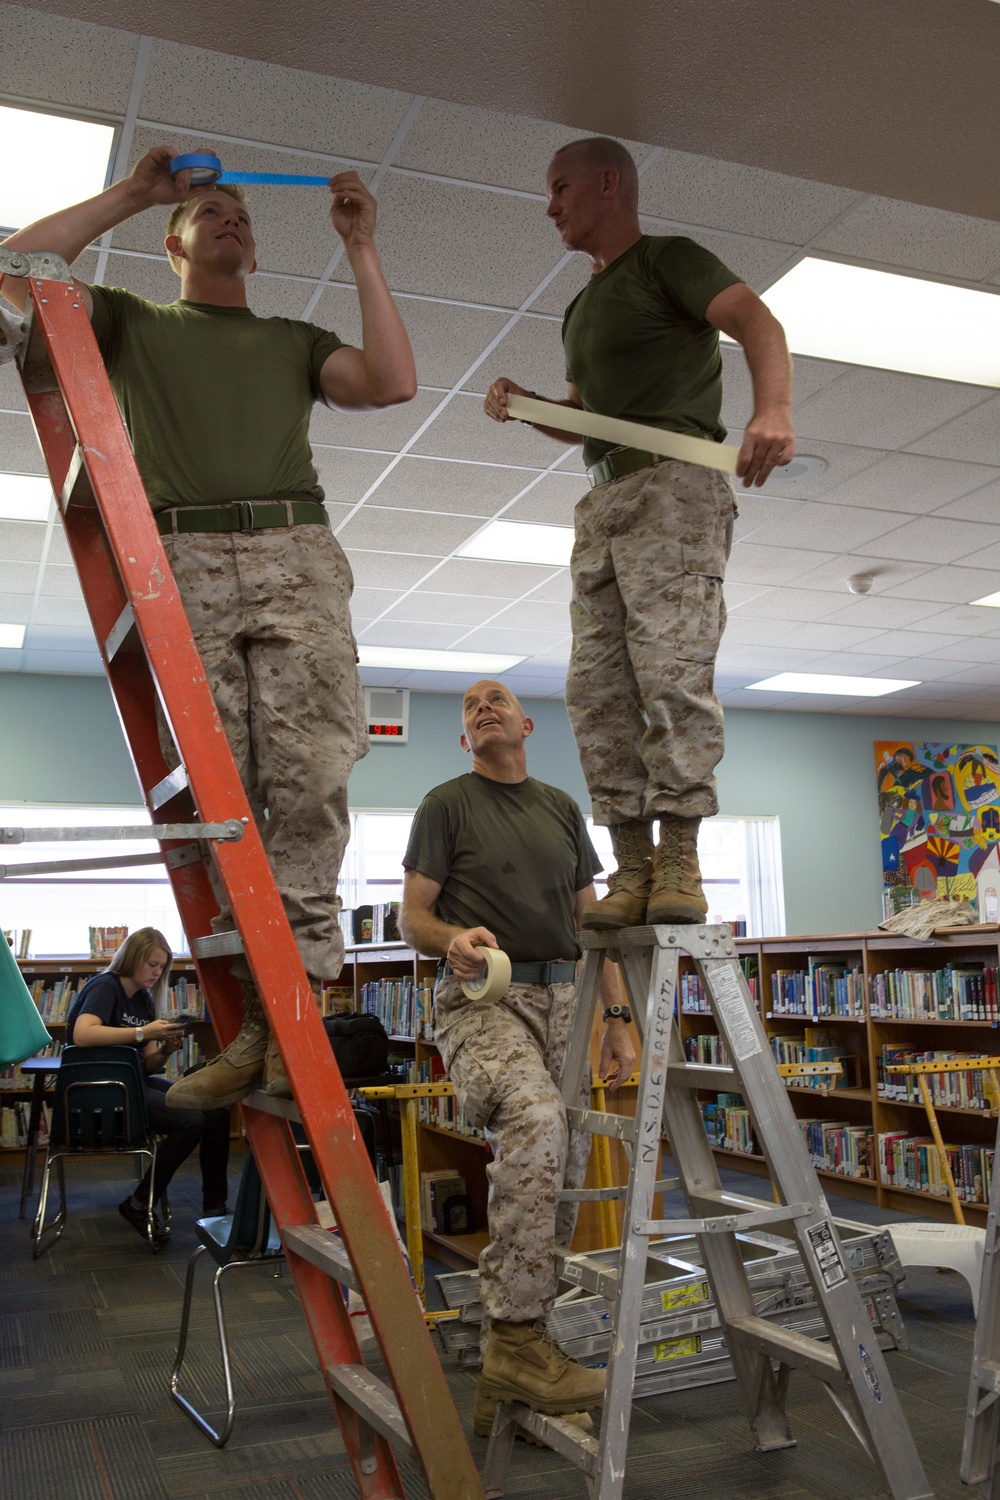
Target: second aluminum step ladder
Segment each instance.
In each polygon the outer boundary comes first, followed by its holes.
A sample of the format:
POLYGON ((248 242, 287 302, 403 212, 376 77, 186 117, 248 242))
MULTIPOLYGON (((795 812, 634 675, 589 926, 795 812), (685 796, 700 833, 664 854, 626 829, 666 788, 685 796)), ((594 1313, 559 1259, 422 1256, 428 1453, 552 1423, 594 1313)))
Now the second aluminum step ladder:
MULTIPOLYGON (((567 1421, 533 1412, 519 1402, 499 1404, 484 1475, 487 1497, 504 1496, 516 1429, 520 1426, 581 1468, 593 1500, 621 1500, 648 1247, 653 1236, 696 1235, 756 1449, 762 1452, 794 1445, 784 1405, 790 1372, 799 1369, 819 1379, 896 1500, 923 1500, 932 1493, 831 1217, 746 983, 728 926, 660 926, 582 935, 585 955, 560 1085, 571 1127, 618 1138, 632 1158, 624 1198, 623 1238, 616 1272, 600 1266, 613 1329, 600 1437, 583 1436, 567 1421), (604 962, 617 960, 643 1047, 635 1119, 575 1108, 589 1059, 589 1040, 604 962), (798 1248, 830 1341, 826 1343, 758 1317, 736 1235, 757 1228, 784 1236, 798 1248), (777 1194, 775 1205, 724 1190, 698 1105, 698 1090, 737 1091, 745 1100, 777 1194), (693 960, 732 1066, 703 1065, 686 1061, 675 1013, 681 952, 693 960), (654 1197, 681 1188, 690 1218, 654 1218, 654 1197), (664 1135, 679 1175, 671 1180, 657 1179, 664 1135)), ((566 1197, 591 1198, 594 1190, 575 1190, 566 1197)))
POLYGON ((44 253, 0 250, 0 275, 24 279, 30 292, 31 325, 17 364, 140 786, 159 827, 143 832, 158 839, 218 1042, 228 1045, 241 1027, 242 992, 231 971, 234 953, 244 955, 292 1084, 315 1164, 339 1229, 339 1238, 322 1229, 289 1122, 278 1115, 243 1105, 244 1123, 331 1396, 359 1494, 365 1500, 394 1500, 405 1495, 394 1447, 421 1466, 433 1500, 482 1500, 482 1487, 341 1079, 178 594, 79 290, 63 260, 44 253), (354 1287, 364 1299, 388 1379, 383 1382, 364 1365, 342 1287, 354 1287), (212 933, 217 907, 205 860, 211 860, 233 917, 233 931, 212 933), (158 732, 158 705, 180 765, 167 763, 158 732))
POLYGON ((1000 1154, 1000 1131, 998 1127, 990 1193, 966 1421, 959 1477, 967 1484, 984 1484, 983 1494, 991 1500, 1000 1500, 1000 1154))

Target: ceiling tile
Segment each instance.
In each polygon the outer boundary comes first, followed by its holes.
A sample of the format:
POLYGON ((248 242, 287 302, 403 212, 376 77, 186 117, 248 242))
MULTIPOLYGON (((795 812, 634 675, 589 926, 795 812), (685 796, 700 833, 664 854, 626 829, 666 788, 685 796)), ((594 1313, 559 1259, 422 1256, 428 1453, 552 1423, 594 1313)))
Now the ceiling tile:
MULTIPOLYGON (((0 366, 0 413, 12 412, 27 413, 27 405, 21 381, 13 362, 0 366)), ((6 464, 7 458, 5 453, 2 461, 6 464)))
POLYGON ((1000 477, 995 470, 970 465, 964 466, 983 476, 997 476, 992 480, 973 492, 968 493, 936 510, 935 514, 942 516, 981 522, 994 523, 1000 518, 1000 477))
POLYGON ((983 402, 977 407, 909 445, 912 451, 947 458, 953 458, 1000 467, 1000 397, 994 397, 983 402))
POLYGON ((569 526, 573 525, 575 507, 585 491, 578 477, 552 473, 542 478, 504 514, 504 519, 517 521, 569 526))
MULTIPOLYGON (((892 562, 861 553, 857 554, 843 554, 824 563, 804 576, 801 582, 809 588, 830 591, 850 598, 846 579, 858 574, 870 574, 875 578, 877 591, 883 594, 897 594, 897 585, 908 583, 931 571, 926 564, 892 562)), ((923 599, 919 585, 914 585, 902 597, 923 599)))
POLYGON ((29 625, 32 616, 34 583, 37 576, 37 569, 25 564, 0 562, 0 621, 5 624, 29 625))
POLYGON ((994 663, 1000 659, 1000 638, 985 636, 983 637, 965 637, 940 650, 933 652, 925 660, 937 659, 953 663, 957 661, 994 663))
POLYGON ((795 423, 801 444, 815 438, 892 449, 901 447, 983 401, 986 393, 979 387, 906 375, 890 371, 857 368, 848 371, 834 383, 795 407, 795 423))
POLYGON ((112 252, 108 257, 103 284, 110 287, 120 287, 157 304, 164 305, 180 299, 181 287, 179 277, 174 273, 165 257, 116 254, 112 252))
POLYGON ((728 645, 724 637, 717 664, 720 672, 732 675, 740 674, 753 680, 784 671, 807 670, 820 654, 814 650, 798 649, 789 646, 769 647, 728 645))
POLYGON ((310 441, 314 444, 398 452, 441 401, 440 395, 419 390, 412 401, 389 409, 367 412, 350 412, 336 411, 319 403, 313 406, 310 428, 310 441))
MULTIPOLYGON (((564 252, 567 256, 566 263, 545 289, 531 305, 532 312, 548 314, 561 318, 569 304, 588 282, 591 274, 590 260, 582 253, 564 252)), ((557 253, 561 248, 557 237, 552 230, 552 246, 557 253)))
POLYGON ((1000 225, 994 222, 886 198, 868 197, 817 238, 816 247, 857 258, 977 281, 1000 262, 1000 225))
POLYGON ((562 640, 562 632, 505 627, 500 629, 492 625, 472 631, 462 640, 462 649, 472 651, 477 650, 533 656, 562 640))
POLYGON ((346 520, 354 507, 346 503, 339 504, 326 501, 325 508, 330 519, 330 525, 335 535, 346 520))
POLYGON ((826 616, 829 622, 861 625, 881 629, 903 629, 921 620, 939 616, 941 608, 940 603, 927 603, 891 598, 871 594, 856 599, 826 616))
MULTIPOLYGON (((844 503, 911 514, 949 514, 944 502, 983 482, 993 471, 977 465, 939 459, 911 453, 892 454, 825 495, 825 499, 832 504, 844 503)), ((965 517, 975 520, 993 519, 981 514, 965 517)), ((994 515, 1000 515, 1000 505, 996 505, 994 515)))
MULTIPOLYGON (((1000 540, 1000 527, 953 520, 943 522, 933 516, 910 521, 883 536, 875 538, 866 544, 871 555, 928 563, 950 563, 1000 540)), ((890 513, 883 513, 888 520, 890 513)))
POLYGON ((446 649, 454 645, 464 633, 464 628, 455 624, 417 623, 389 619, 378 621, 368 626, 358 635, 361 644, 437 650, 446 649))
POLYGON ((559 325, 546 320, 522 318, 491 353, 487 361, 466 383, 468 389, 483 393, 491 381, 503 375, 528 390, 536 392, 544 399, 559 401, 566 397, 566 374, 559 325))
POLYGON ((823 592, 785 587, 775 588, 755 594, 740 610, 740 617, 781 620, 806 621, 830 616, 838 602, 829 595, 823 592))
POLYGON ((423 180, 391 175, 384 178, 379 196, 379 225, 378 244, 388 284, 395 290, 421 293, 515 309, 549 272, 560 257, 559 243, 536 202, 423 180))
MULTIPOLYGON (((338 154, 351 159, 378 162, 384 155, 412 100, 409 94, 297 69, 288 68, 157 39, 153 47, 141 103, 142 117, 226 135, 268 141, 326 153, 334 142, 338 154)), ((322 175, 326 169, 322 163, 313 163, 312 174, 322 175)), ((235 169, 227 148, 222 154, 226 166, 235 169)))
MULTIPOLYGON (((1000 568, 1000 546, 995 544, 975 550, 956 559, 950 559, 958 562, 959 566, 991 570, 1000 568)), ((960 524, 972 524, 970 523, 956 523, 960 524)))
POLYGON ((1000 639, 1000 615, 995 608, 979 606, 975 607, 959 606, 949 609, 942 609, 940 613, 933 617, 933 628, 969 638, 994 636, 1000 639))
POLYGON ((399 590, 372 588, 356 588, 352 592, 351 603, 352 615, 362 618, 373 619, 393 605, 403 596, 399 590))
POLYGON ((920 600, 938 600, 944 603, 962 605, 1000 590, 1000 573, 962 567, 940 567, 932 568, 883 588, 883 592, 892 597, 913 598, 920 600))
POLYGON ((774 522, 793 517, 802 504, 798 501, 782 499, 754 491, 748 491, 740 488, 737 493, 737 516, 734 526, 734 539, 742 541, 774 522))
POLYGON ((27 649, 23 652, 24 670, 31 673, 51 673, 78 676, 104 677, 104 667, 99 653, 95 648, 91 651, 79 651, 27 649))
POLYGON ((499 598, 418 591, 414 591, 403 598, 390 610, 387 619, 394 622, 422 622, 460 626, 464 629, 479 625, 505 607, 506 601, 499 598))
POLYGON ((419 512, 383 509, 365 506, 338 531, 338 539, 343 547, 445 557, 480 528, 479 518, 445 516, 419 512))
POLYGON ((794 647, 822 652, 860 647, 878 634, 877 630, 804 620, 798 621, 787 619, 756 619, 741 611, 727 629, 727 636, 732 628, 734 641, 741 645, 781 645, 786 643, 794 647))
POLYGON ((41 597, 76 599, 82 600, 83 596, 76 568, 49 564, 45 568, 42 578, 41 597))
MULTIPOLYGON (((247 297, 250 308, 258 317, 279 317, 299 320, 317 285, 316 281, 261 272, 247 279, 247 297)), ((344 288, 342 296, 344 317, 341 323, 328 324, 313 313, 308 321, 323 327, 331 326, 344 343, 360 344, 360 313, 357 307, 357 294, 352 286, 344 288)))
POLYGON ((982 663, 967 667, 963 666, 954 671, 949 680, 954 685, 960 685, 965 684, 975 686, 981 685, 995 687, 1000 686, 1000 661, 988 664, 982 663))
POLYGON ((85 604, 82 599, 40 598, 36 605, 35 621, 40 625, 59 625, 72 626, 90 632, 91 628, 85 604))
POLYGON ((330 509, 340 505, 352 505, 359 501, 371 485, 385 469, 390 460, 390 455, 354 451, 350 449, 316 446, 313 451, 314 461, 330 509))
POLYGON ((540 566, 464 559, 450 559, 420 586, 421 591, 450 592, 467 595, 514 599, 535 588, 546 576, 548 570, 540 566))
POLYGON ((51 564, 73 566, 73 560, 62 524, 57 521, 52 525, 47 561, 51 564))
POLYGON ((857 198, 852 191, 736 164, 668 150, 644 174, 640 198, 642 211, 681 223, 716 227, 802 246, 857 198))
POLYGON ((490 517, 536 476, 537 471, 444 460, 404 457, 367 501, 369 505, 490 517))
POLYGON ((46 472, 43 458, 28 414, 11 414, 0 411, 0 449, 4 472, 35 474, 42 474, 46 472))
POLYGON ((685 227, 675 227, 671 222, 642 214, 640 223, 644 232, 655 237, 670 237, 676 235, 691 239, 717 257, 728 269, 754 289, 761 290, 769 285, 781 269, 797 251, 796 246, 765 239, 758 239, 734 234, 716 233, 700 227, 689 230, 685 227))
POLYGON ((529 629, 533 631, 556 632, 561 638, 570 633, 570 618, 568 605, 559 603, 539 602, 533 599, 521 599, 499 614, 491 623, 496 628, 529 629))
POLYGON ((41 559, 45 534, 45 524, 38 522, 20 522, 0 519, 0 557, 9 562, 36 564, 41 559))
POLYGON ((772 590, 758 586, 734 584, 727 578, 724 582, 724 598, 728 610, 743 609, 748 602, 765 597, 772 590))
POLYGON ((569 602, 572 592, 571 579, 568 568, 562 570, 551 576, 543 583, 532 589, 531 597, 535 600, 545 600, 569 602))
POLYGON ((850 367, 825 360, 809 358, 801 355, 794 355, 792 359, 793 373, 793 394, 795 403, 803 403, 818 391, 825 388, 847 371, 850 367))
POLYGON ((896 653, 877 654, 866 645, 856 650, 850 649, 820 654, 815 659, 810 670, 823 674, 861 676, 877 675, 906 676, 896 671, 900 658, 896 653))
POLYGON ((941 650, 956 642, 956 638, 947 634, 909 629, 884 632, 870 638, 866 649, 885 654, 895 654, 901 657, 912 658, 924 653, 941 650))
POLYGON ((474 395, 460 394, 453 398, 415 445, 415 451, 430 455, 483 462, 545 468, 556 460, 561 451, 559 445, 523 423, 510 421, 500 424, 485 416, 480 398, 474 395))
MULTIPOLYGON (((547 169, 553 155, 574 136, 567 127, 510 114, 428 99, 404 142, 396 160, 403 167, 544 195, 547 169)), ((537 211, 544 215, 545 202, 538 202, 537 211)), ((646 148, 638 147, 635 153, 640 160, 646 148)))
POLYGON ((3 47, 0 51, 0 94, 114 113, 123 113, 128 101, 139 37, 131 33, 13 5, 3 5, 3 47))
POLYGON ((421 580, 435 565, 434 559, 425 556, 397 554, 378 551, 355 548, 346 551, 356 587, 361 588, 402 590, 411 588, 421 580))
MULTIPOLYGON (((883 533, 894 533, 901 518, 889 512, 869 511, 858 507, 834 506, 813 502, 798 505, 780 518, 754 532, 754 544, 781 547, 850 548, 867 546, 871 550, 875 539, 883 536, 883 545, 890 546, 883 533)), ((896 555, 891 549, 887 555, 896 555)))
MULTIPOLYGON (((815 438, 797 443, 798 456, 810 455, 825 459, 827 467, 821 474, 787 482, 772 473, 764 491, 769 495, 799 499, 815 499, 872 466, 886 456, 885 452, 864 447, 836 444, 815 438)), ((742 434, 732 433, 729 440, 735 443, 742 440, 742 434)), ((741 484, 737 481, 737 495, 743 492, 741 484)))
POLYGON ((765 584, 783 584, 792 583, 821 564, 834 561, 833 555, 812 551, 759 546, 743 542, 735 544, 727 568, 727 578, 734 583, 765 584))

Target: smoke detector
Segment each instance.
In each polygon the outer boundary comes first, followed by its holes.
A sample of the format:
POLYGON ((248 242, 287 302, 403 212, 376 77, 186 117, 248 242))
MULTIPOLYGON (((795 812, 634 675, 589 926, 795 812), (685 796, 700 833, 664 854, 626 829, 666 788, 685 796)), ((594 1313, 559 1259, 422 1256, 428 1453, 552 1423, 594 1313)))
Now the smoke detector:
POLYGON ((868 573, 849 576, 846 581, 849 591, 856 595, 867 595, 871 590, 875 575, 868 573))
POLYGON ((768 484, 798 482, 804 479, 813 478, 824 472, 828 466, 827 461, 819 456, 797 455, 788 463, 774 468, 769 476, 768 484))

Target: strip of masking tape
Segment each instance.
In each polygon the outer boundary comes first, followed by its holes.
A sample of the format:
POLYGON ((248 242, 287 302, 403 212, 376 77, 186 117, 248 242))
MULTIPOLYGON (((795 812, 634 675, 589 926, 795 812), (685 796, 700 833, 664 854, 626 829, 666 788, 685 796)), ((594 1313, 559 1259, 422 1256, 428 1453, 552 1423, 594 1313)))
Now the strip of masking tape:
POLYGON ((170 170, 172 177, 184 170, 190 171, 192 187, 213 185, 218 182, 245 185, 328 186, 329 176, 312 176, 297 174, 238 172, 223 170, 220 158, 212 153, 188 153, 173 158, 170 164, 170 170))
POLYGON ((570 432, 621 446, 649 451, 664 457, 697 464, 734 474, 739 451, 736 447, 582 410, 511 393, 507 400, 507 412, 515 419, 570 432))
POLYGON ((466 998, 491 1002, 501 999, 507 992, 510 986, 512 972, 510 959, 503 950, 480 947, 476 950, 484 960, 483 972, 475 979, 469 981, 461 980, 461 988, 466 998))

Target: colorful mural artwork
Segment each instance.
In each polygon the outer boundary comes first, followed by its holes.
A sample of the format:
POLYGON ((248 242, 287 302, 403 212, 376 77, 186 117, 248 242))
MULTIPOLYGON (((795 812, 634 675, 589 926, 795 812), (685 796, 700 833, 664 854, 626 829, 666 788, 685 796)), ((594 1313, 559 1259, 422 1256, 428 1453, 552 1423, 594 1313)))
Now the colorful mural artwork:
POLYGON ((996 889, 1000 883, 1000 766, 996 746, 879 741, 875 743, 884 887, 912 886, 921 899, 965 900, 983 905, 983 880, 987 877, 996 913, 996 889))

